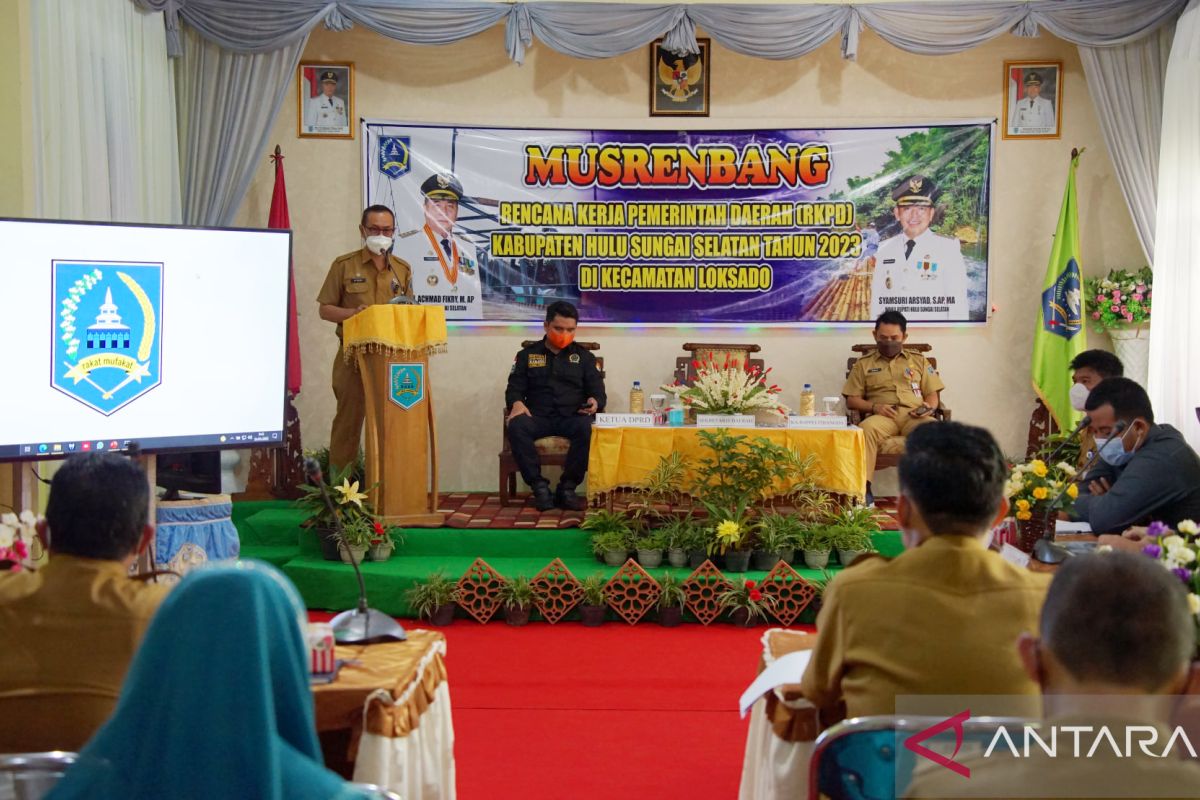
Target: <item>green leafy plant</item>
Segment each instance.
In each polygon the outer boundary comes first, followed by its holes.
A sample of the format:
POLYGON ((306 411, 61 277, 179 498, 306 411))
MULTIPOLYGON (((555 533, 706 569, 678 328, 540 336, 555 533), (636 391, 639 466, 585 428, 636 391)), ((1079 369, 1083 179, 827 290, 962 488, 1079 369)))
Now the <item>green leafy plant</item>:
POLYGON ((348 548, 365 548, 370 546, 376 535, 375 527, 380 524, 367 516, 348 516, 343 521, 341 530, 338 536, 339 543, 348 548))
POLYGON ((657 579, 661 592, 657 604, 659 609, 682 606, 686 598, 682 583, 675 574, 669 572, 657 579))
POLYGON ((581 582, 583 594, 583 603, 592 606, 606 606, 606 599, 604 590, 607 583, 607 579, 603 572, 596 572, 586 577, 581 582))
POLYGON ((701 542, 695 549, 702 547, 704 535, 690 514, 683 516, 672 516, 656 531, 662 538, 664 548, 672 549, 688 549, 697 539, 701 542))
POLYGON ((656 550, 661 551, 665 548, 664 538, 660 531, 656 530, 637 537, 634 542, 635 549, 640 550, 652 551, 656 550))
POLYGON ((721 607, 729 610, 744 609, 748 612, 748 620, 765 619, 768 611, 773 610, 776 605, 776 597, 762 592, 759 584, 751 580, 747 580, 742 583, 736 584, 718 596, 718 601, 721 607))
MULTIPOLYGON (((1069 464, 1079 464, 1080 448, 1080 440, 1070 431, 1058 431, 1044 437, 1035 457, 1044 461, 1056 452, 1060 460, 1069 464)), ((1009 463, 1019 463, 1022 459, 1009 459, 1009 463)))
POLYGON ((530 579, 522 574, 511 578, 505 578, 499 589, 500 599, 507 608, 525 609, 533 605, 536 595, 530 579))
POLYGON ((811 524, 803 527, 797 541, 797 548, 812 552, 829 552, 832 546, 833 533, 829 526, 823 525, 811 524))
POLYGON ((1152 282, 1152 271, 1147 265, 1136 272, 1122 269, 1112 269, 1105 278, 1089 278, 1084 281, 1084 304, 1090 311, 1089 316, 1096 330, 1103 331, 1140 325, 1149 323, 1151 316, 1152 282))
POLYGON ((761 516, 757 535, 759 548, 770 553, 777 553, 787 548, 795 547, 803 531, 804 523, 800 517, 793 515, 787 515, 774 512, 770 512, 761 516))
POLYGON ((601 509, 590 512, 579 527, 591 533, 593 551, 597 554, 601 554, 607 551, 625 550, 629 548, 632 531, 628 518, 624 514, 601 509))
POLYGON ((865 506, 848 506, 833 517, 829 526, 830 541, 835 547, 845 550, 871 550, 871 534, 880 530, 880 520, 875 509, 865 506))
POLYGON ((409 607, 420 618, 429 619, 438 608, 448 605, 457 601, 458 597, 458 590, 457 583, 446 575, 444 571, 438 570, 426 576, 425 581, 419 581, 405 591, 405 600, 409 607))

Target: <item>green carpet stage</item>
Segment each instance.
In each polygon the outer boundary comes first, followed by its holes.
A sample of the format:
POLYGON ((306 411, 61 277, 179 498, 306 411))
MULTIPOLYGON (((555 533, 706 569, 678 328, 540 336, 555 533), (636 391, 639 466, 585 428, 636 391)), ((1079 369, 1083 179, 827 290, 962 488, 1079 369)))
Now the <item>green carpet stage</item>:
MULTIPOLYGON (((618 568, 605 566, 592 555, 588 533, 577 528, 557 529, 532 528, 502 529, 438 528, 402 530, 404 539, 388 562, 362 564, 362 569, 372 607, 396 616, 412 616, 403 596, 408 587, 440 568, 455 579, 464 573, 476 558, 481 557, 504 576, 525 575, 532 578, 557 556, 579 580, 598 571, 610 577, 618 568)), ((241 538, 241 557, 265 560, 279 566, 296 585, 309 609, 342 610, 356 606, 357 586, 351 566, 322 559, 316 537, 299 526, 306 514, 285 501, 252 501, 233 504, 233 519, 241 538)), ((875 548, 885 555, 896 555, 902 548, 898 531, 883 531, 875 536, 875 548)), ((683 580, 693 571, 687 568, 647 570, 656 577, 673 571, 683 580)), ((794 566, 804 578, 820 578, 820 572, 800 566, 794 566)), ((765 572, 745 572, 745 579, 761 580, 765 572)), ((797 623, 812 622, 813 613, 807 610, 797 623)))

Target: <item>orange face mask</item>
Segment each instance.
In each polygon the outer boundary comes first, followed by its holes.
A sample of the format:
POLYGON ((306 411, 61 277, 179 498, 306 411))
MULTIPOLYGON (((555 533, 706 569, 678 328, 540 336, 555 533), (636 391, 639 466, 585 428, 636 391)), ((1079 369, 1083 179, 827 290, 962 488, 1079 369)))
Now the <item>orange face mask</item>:
POLYGON ((574 340, 574 332, 560 332, 553 330, 549 330, 546 335, 549 342, 552 346, 559 350, 566 349, 574 340))

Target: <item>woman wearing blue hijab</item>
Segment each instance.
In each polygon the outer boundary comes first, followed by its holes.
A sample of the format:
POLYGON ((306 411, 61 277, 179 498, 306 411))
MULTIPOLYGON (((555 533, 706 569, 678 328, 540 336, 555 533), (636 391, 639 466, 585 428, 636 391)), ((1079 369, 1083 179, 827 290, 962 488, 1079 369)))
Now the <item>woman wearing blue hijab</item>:
POLYGON ((306 615, 293 587, 279 572, 264 564, 244 562, 194 571, 181 581, 160 607, 130 668, 114 715, 97 733, 47 799, 132 800, 156 798, 211 800, 215 798, 313 800, 366 797, 323 765, 315 729, 306 644, 300 630, 306 615))

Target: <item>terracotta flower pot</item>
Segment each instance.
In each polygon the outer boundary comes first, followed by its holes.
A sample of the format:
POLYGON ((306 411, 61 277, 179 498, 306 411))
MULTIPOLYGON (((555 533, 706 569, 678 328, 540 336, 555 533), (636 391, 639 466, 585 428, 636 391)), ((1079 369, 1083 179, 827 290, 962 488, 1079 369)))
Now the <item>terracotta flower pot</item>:
POLYGON ((446 626, 453 623, 456 606, 453 602, 437 607, 430 616, 430 624, 437 626, 446 626))
POLYGON ((683 620, 683 606, 662 607, 659 611, 659 622, 662 627, 675 627, 680 625, 683 620))
POLYGON ((581 621, 584 626, 589 627, 596 627, 601 625, 605 620, 607 607, 602 605, 587 605, 585 604, 580 606, 581 621))

